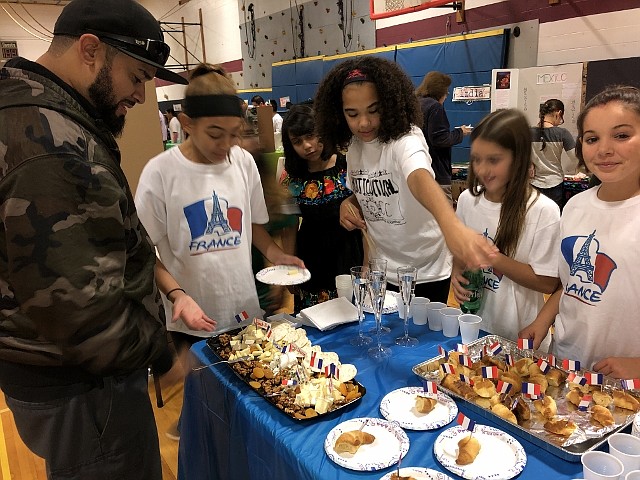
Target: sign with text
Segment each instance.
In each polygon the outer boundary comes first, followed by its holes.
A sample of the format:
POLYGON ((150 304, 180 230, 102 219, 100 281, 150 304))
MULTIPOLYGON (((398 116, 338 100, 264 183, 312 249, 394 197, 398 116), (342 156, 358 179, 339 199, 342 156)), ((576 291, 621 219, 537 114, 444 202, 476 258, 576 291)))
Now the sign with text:
POLYGON ((0 46, 2 53, 2 59, 10 59, 18 56, 18 49, 16 41, 0 41, 0 46))
POLYGON ((453 90, 452 101, 463 101, 467 102, 474 101, 489 101, 491 98, 491 85, 483 85, 481 86, 469 86, 455 87, 453 90))

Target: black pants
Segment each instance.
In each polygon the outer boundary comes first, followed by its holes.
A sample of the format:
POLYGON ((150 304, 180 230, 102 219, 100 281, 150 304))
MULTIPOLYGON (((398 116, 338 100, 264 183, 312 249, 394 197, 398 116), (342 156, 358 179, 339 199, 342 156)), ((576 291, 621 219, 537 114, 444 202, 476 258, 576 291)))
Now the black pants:
POLYGON ((553 187, 547 188, 542 188, 534 187, 543 194, 554 201, 559 207, 562 212, 565 202, 565 198, 564 193, 563 184, 560 184, 553 187))
MULTIPOLYGON (((450 286, 450 277, 439 281, 417 284, 415 290, 415 296, 428 298, 432 302, 441 302, 446 304, 448 299, 450 286)), ((387 290, 398 292, 398 288, 396 285, 388 284, 387 290)))
POLYGON ((79 395, 43 402, 26 402, 6 396, 6 402, 13 413, 17 429, 24 443, 37 455, 45 459, 48 478, 54 480, 139 480, 162 480, 162 473, 157 430, 148 392, 148 370, 144 368, 126 376, 104 378, 104 386, 79 395))

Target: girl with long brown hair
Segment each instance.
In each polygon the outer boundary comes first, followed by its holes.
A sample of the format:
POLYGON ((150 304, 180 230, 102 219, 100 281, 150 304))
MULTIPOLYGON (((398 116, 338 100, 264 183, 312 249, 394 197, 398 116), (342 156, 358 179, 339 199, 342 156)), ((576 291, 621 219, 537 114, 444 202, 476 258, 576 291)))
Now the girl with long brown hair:
MULTIPOLYGON (((457 214, 465 224, 491 239, 501 252, 492 260, 492 266, 483 270, 484 282, 484 301, 479 313, 483 320, 483 330, 515 340, 520 329, 533 320, 544 303, 543 294, 554 292, 558 284, 557 271, 560 212, 555 203, 532 188, 529 183, 529 171, 531 163, 531 142, 528 124, 523 114, 515 109, 494 112, 484 118, 471 134, 471 150, 468 189, 461 194, 458 201, 457 214)), ((462 276, 463 267, 454 261, 452 283, 456 299, 462 303, 468 299, 469 291, 464 287, 469 281, 462 276)))

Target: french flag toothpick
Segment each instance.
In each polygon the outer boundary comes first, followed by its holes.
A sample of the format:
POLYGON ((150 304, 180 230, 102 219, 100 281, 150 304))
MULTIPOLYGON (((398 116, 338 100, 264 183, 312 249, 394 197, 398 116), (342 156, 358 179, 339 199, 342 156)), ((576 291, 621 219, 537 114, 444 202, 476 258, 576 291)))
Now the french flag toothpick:
POLYGON ((524 395, 535 396, 537 397, 541 395, 541 388, 539 384, 532 383, 528 382, 523 382, 521 388, 521 390, 524 395))
POLYGON ((564 358, 562 362, 562 366, 565 370, 574 371, 579 371, 581 366, 580 362, 576 360, 565 359, 564 358))
POLYGON ((461 374, 459 376, 461 381, 462 381, 468 384, 469 385, 473 385, 473 380, 469 377, 467 375, 461 374))
POLYGON ((578 384, 582 386, 586 385, 587 381, 587 379, 583 376, 578 375, 573 372, 570 372, 567 378, 568 383, 569 382, 578 384))
POLYGON ((444 357, 446 358, 447 356, 447 352, 440 344, 438 347, 439 354, 444 357))
POLYGON ((299 383, 295 380, 291 379, 284 379, 281 381, 281 385, 289 386, 296 385, 299 383))
POLYGON ((603 385, 604 381, 604 375, 600 373, 589 372, 585 372, 584 378, 585 377, 588 384, 593 385, 603 385))
POLYGON ((428 396, 437 397, 437 385, 435 382, 426 380, 427 381, 423 381, 423 390, 428 396))
POLYGON ((556 365, 556 357, 552 354, 548 354, 547 358, 547 362, 552 366, 555 367, 556 365))
POLYGON ((635 378, 637 379, 625 379, 621 380, 621 385, 623 389, 628 390, 635 390, 640 389, 640 379, 635 378))
POLYGON ((481 373, 482 377, 490 379, 497 378, 498 376, 498 370, 497 366, 487 366, 481 368, 481 373))
POLYGON ((457 419, 457 423, 465 429, 470 431, 473 432, 475 428, 476 422, 467 417, 462 413, 459 413, 457 419))
POLYGON ((473 363, 470 357, 466 355, 460 355, 460 359, 459 357, 460 364, 465 366, 472 369, 473 363))
POLYGON ((588 408, 591 402, 592 398, 590 395, 584 395, 581 400, 578 406, 578 409, 582 411, 587 411, 588 408))
POLYGON ((523 338, 519 338, 518 341, 518 348, 522 350, 532 349, 533 347, 533 341, 530 339, 523 338))
POLYGON ((457 346, 457 351, 466 355, 470 354, 469 353, 469 350, 468 345, 460 343, 458 343, 457 346))
POLYGON ((489 346, 489 350, 491 354, 495 356, 496 355, 500 353, 502 351, 502 347, 500 343, 499 342, 495 342, 489 346))
POLYGON ((538 358, 537 364, 541 371, 545 374, 549 371, 551 367, 550 366, 544 359, 540 358, 539 360, 538 358))
POLYGON ((237 323, 240 323, 248 319, 249 317, 248 313, 245 311, 243 311, 238 314, 235 315, 235 319, 237 323))
POLYGON ((323 359, 318 356, 317 357, 317 352, 313 351, 311 355, 310 362, 310 366, 319 370, 322 370, 323 364, 323 359))
POLYGON ((513 386, 511 383, 506 382, 499 380, 496 387, 497 392, 502 394, 506 394, 510 392, 513 386))
POLYGON ((445 374, 455 374, 455 369, 452 364, 446 363, 444 363, 440 365, 442 369, 445 374))
POLYGON ((515 365, 515 361, 513 355, 509 353, 506 353, 505 356, 505 363, 509 366, 513 366, 515 365))

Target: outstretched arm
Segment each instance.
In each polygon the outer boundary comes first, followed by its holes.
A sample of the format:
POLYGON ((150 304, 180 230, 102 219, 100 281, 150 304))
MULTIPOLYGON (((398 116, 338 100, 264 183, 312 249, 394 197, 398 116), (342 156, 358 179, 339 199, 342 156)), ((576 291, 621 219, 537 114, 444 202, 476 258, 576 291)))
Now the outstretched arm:
POLYGON ((519 332, 519 338, 533 339, 533 348, 537 349, 545 338, 554 322, 559 310, 559 304, 562 292, 561 287, 555 291, 543 306, 535 320, 530 324, 519 332))
POLYGON ((273 240, 263 225, 253 223, 252 226, 253 245, 263 254, 268 261, 275 265, 294 265, 301 268, 305 268, 304 262, 298 257, 285 253, 273 240))
POLYGON ((407 183, 412 194, 434 217, 438 223, 444 235, 448 248, 465 269, 474 269, 486 267, 492 264, 498 249, 493 245, 482 235, 465 226, 458 218, 441 188, 426 169, 421 168, 414 171, 408 176, 407 183))

